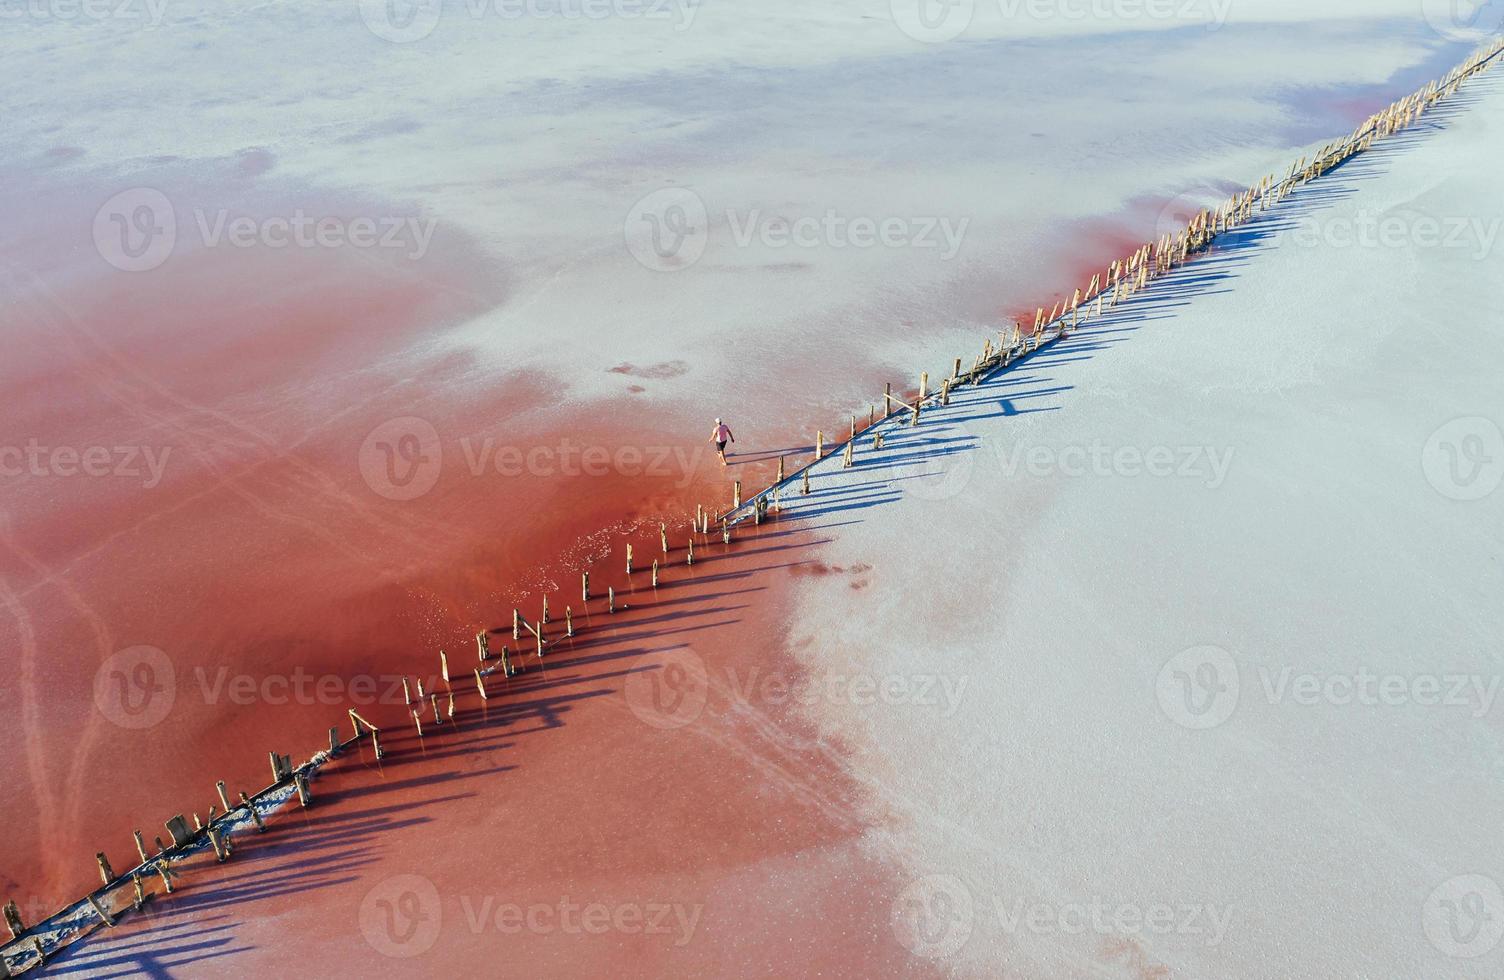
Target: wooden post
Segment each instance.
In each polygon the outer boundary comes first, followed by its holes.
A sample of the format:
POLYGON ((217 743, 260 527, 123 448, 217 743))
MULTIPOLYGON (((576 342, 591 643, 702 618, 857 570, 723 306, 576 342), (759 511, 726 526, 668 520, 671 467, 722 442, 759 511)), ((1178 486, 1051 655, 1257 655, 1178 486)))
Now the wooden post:
POLYGON ((626 573, 630 579, 633 569, 633 546, 630 542, 625 545, 626 559, 625 563, 626 573))
POLYGON ((140 875, 133 872, 131 878, 134 894, 133 906, 138 911, 142 908, 147 898, 140 875))
POLYGON ((589 573, 587 571, 582 574, 582 601, 588 603, 590 595, 589 573))
POLYGON ((857 432, 857 420, 855 415, 850 416, 850 425, 849 440, 854 439, 857 432))
POLYGON ((739 509, 742 502, 742 482, 739 480, 734 481, 733 504, 733 509, 739 509))
POLYGON ((443 650, 440 651, 441 671, 441 676, 446 684, 450 682, 449 669, 448 670, 447 656, 443 650))
POLYGON ((423 731, 420 711, 414 708, 412 711, 412 715, 417 731, 418 737, 422 739, 423 731))
POLYGON ((694 540, 692 536, 688 541, 686 555, 686 565, 692 566, 694 561, 694 540))
POLYGON ((660 539, 662 552, 665 556, 669 554, 669 546, 666 531, 666 524, 660 522, 660 539))
POLYGON ((614 593, 614 587, 608 587, 608 613, 614 614, 615 610, 614 593))
POLYGON ((410 706, 412 702, 411 691, 409 686, 407 677, 403 675, 402 680, 402 684, 404 700, 405 705, 410 706))
POLYGON ((419 703, 427 696, 424 687, 423 678, 420 676, 416 678, 416 699, 419 703))
POLYGON ((481 670, 477 667, 474 672, 476 682, 478 691, 483 701, 488 699, 488 693, 486 688, 481 670))
POLYGON ((920 372, 919 396, 920 400, 928 396, 928 380, 929 376, 927 372, 920 372))
MULTIPOLYGON (((940 401, 941 406, 948 406, 950 403, 950 394, 952 379, 945 379, 942 382, 940 401)), ((959 375, 959 358, 957 361, 957 375, 959 375)))
POLYGON ((379 730, 373 727, 370 730, 374 760, 379 761, 383 759, 384 753, 380 745, 379 738, 379 730))
POLYGON ((99 872, 102 880, 105 885, 111 884, 114 880, 115 876, 106 855, 102 852, 97 852, 96 857, 99 872))
POLYGON ((265 833, 267 828, 262 817, 254 803, 243 790, 238 794, 242 804, 247 808, 259 833, 265 833))
POLYGON ((154 867, 164 883, 164 889, 167 894, 172 894, 174 889, 172 883, 171 878, 173 874, 167 866, 167 862, 164 860, 156 863, 154 867))
POLYGON ((883 448, 884 434, 881 432, 877 432, 874 437, 874 450, 880 450, 883 448))
POLYGON ((98 917, 102 920, 107 927, 112 928, 115 926, 115 922, 106 911, 98 900, 92 895, 85 896, 89 904, 98 917))
POLYGON ((572 608, 566 605, 566 637, 574 637, 574 632, 572 622, 572 608))
POLYGON ((306 776, 301 772, 294 772, 293 779, 299 800, 302 807, 306 808, 311 805, 311 794, 306 776))
POLYGON ((211 823, 207 829, 207 834, 216 857, 217 863, 222 863, 228 860, 231 855, 231 849, 227 835, 211 823))
POLYGON ((652 587, 656 589, 658 587, 659 575, 659 562, 655 559, 652 566, 652 577, 651 581, 652 587))
POLYGON ((815 447, 815 456, 817 460, 823 458, 823 432, 817 429, 817 433, 815 447))
POLYGON ((847 441, 843 455, 843 468, 851 468, 853 465, 853 453, 854 441, 847 441))
POLYGON ((542 608, 541 623, 546 624, 551 622, 548 599, 547 593, 542 596, 542 608))
POLYGON ((149 859, 148 855, 145 848, 143 836, 139 830, 132 830, 133 838, 140 860, 140 864, 145 864, 149 859))
POLYGON ((885 391, 883 403, 885 411, 884 418, 888 417, 892 411, 891 403, 892 399, 891 382, 885 383, 885 391))
POLYGON ((951 377, 952 381, 960 376, 961 370, 962 358, 958 357, 954 359, 953 370, 951 377))
POLYGON ((544 655, 545 641, 541 621, 535 630, 536 648, 537 656, 541 659, 544 655))
POLYGON ((18 938, 24 933, 25 927, 17 905, 13 899, 8 901, 3 908, 3 915, 13 939, 18 938))
MULTIPOLYGON (((513 613, 513 618, 512 633, 514 641, 520 640, 520 611, 514 606, 513 613)), ((587 575, 587 592, 588 590, 588 572, 587 575)))
MULTIPOLYGON (((226 785, 224 781, 217 781, 215 785, 217 794, 226 813, 229 813, 232 808, 226 789, 226 785)), ((142 862, 146 860, 143 853, 142 862)))
POLYGON ((436 692, 430 696, 430 702, 433 713, 434 721, 434 725, 441 725, 443 718, 440 712, 436 692))
POLYGON ((778 466, 776 482, 781 483, 785 480, 785 457, 780 455, 778 462, 778 466))
POLYGON ((479 662, 485 662, 488 658, 489 654, 488 639, 488 632, 483 630, 476 634, 478 658, 479 662))
POLYGON ((328 730, 329 740, 329 747, 328 751, 332 754, 336 752, 339 748, 338 727, 332 727, 328 730))
POLYGON ((811 491, 810 484, 809 469, 807 468, 803 471, 802 478, 802 482, 801 495, 809 495, 811 491))

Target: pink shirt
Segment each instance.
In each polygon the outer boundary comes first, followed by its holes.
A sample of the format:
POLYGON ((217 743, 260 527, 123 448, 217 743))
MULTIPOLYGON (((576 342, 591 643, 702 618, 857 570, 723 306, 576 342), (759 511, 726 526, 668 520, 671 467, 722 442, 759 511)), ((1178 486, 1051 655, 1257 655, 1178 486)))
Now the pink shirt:
POLYGON ((718 442, 727 442, 731 437, 731 430, 724 424, 717 426, 714 432, 714 439, 718 442))

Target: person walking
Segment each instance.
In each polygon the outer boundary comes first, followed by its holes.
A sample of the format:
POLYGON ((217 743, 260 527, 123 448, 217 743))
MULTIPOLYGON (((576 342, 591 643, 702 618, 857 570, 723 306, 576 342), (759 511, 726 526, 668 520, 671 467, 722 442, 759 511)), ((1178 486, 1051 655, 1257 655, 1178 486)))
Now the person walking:
POLYGON ((728 442, 735 443, 735 438, 730 428, 723 423, 722 419, 717 418, 709 441, 714 442, 723 466, 727 465, 726 452, 728 442))

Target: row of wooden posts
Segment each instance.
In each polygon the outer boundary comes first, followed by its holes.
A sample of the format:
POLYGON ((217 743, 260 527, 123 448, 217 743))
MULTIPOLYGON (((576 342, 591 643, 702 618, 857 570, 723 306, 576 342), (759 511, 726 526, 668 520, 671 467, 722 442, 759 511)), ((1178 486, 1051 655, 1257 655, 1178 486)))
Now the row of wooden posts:
MULTIPOLYGON (((948 405, 955 387, 978 384, 987 375, 1122 302, 1208 248, 1214 240, 1380 140, 1405 130, 1475 75, 1487 69, 1504 50, 1503 37, 1449 73, 1366 120, 1353 133, 1296 162, 1282 179, 1269 175, 1216 208, 1202 210, 1180 231, 1147 243, 1108 267, 1047 311, 1038 307, 1031 329, 1017 321, 994 341, 990 337, 965 371, 962 358, 955 358, 950 374, 932 391, 928 373, 920 373, 917 397, 911 402, 884 388, 881 412, 869 405, 866 428, 906 412, 909 425, 919 425, 926 404, 948 405)), ((132 831, 139 864, 117 877, 103 851, 94 855, 103 886, 29 930, 13 900, 0 909, 13 939, 4 950, 21 950, 21 958, 0 954, 0 979, 42 964, 50 953, 40 937, 49 925, 85 904, 99 924, 112 927, 123 910, 109 908, 112 894, 130 887, 130 908, 138 910, 154 896, 148 884, 159 880, 161 893, 171 894, 181 873, 171 863, 207 842, 221 863, 234 854, 232 831, 248 817, 258 834, 268 829, 256 802, 291 784, 303 808, 311 805, 310 777, 327 761, 368 736, 377 761, 384 757, 379 728, 353 710, 348 712, 354 734, 345 741, 331 728, 328 748, 297 767, 289 757, 270 752, 273 783, 254 795, 240 793, 233 803, 222 780, 215 785, 217 800, 203 817, 193 812, 193 830, 180 813, 164 823, 172 843, 156 836, 151 854, 140 831, 132 831)), ((491 650, 489 630, 475 634, 478 660, 472 672, 479 698, 489 701, 488 677, 513 677, 525 671, 528 655, 541 665, 550 646, 577 635, 573 606, 565 605, 562 630, 557 629, 545 595, 539 616, 528 617, 514 607, 511 632, 515 646, 491 650)), ((813 458, 791 474, 781 456, 773 483, 745 499, 741 481, 734 481, 730 508, 717 515, 698 505, 684 549, 684 566, 695 564, 695 535, 709 536, 714 525, 724 544, 731 544, 734 526, 749 517, 758 524, 780 510, 780 493, 797 480, 800 494, 810 494, 810 469, 830 456, 823 431, 817 431, 813 458)), ((452 722, 456 706, 448 655, 440 650, 440 675, 445 685, 443 709, 438 691, 426 691, 420 675, 412 686, 403 678, 404 703, 419 736, 424 736, 424 718, 431 713, 430 727, 452 722)), ((643 569, 630 543, 626 545, 625 568, 628 579, 646 569, 652 588, 659 587, 672 553, 667 524, 659 524, 660 555, 643 569)), ((592 592, 589 571, 581 572, 581 610, 603 597, 608 615, 625 609, 610 586, 604 596, 592 592)), ((848 437, 840 449, 843 467, 853 466, 859 419, 852 415, 848 437)), ((874 434, 873 449, 882 449, 883 433, 874 434)))
POLYGON ((158 894, 172 894, 183 873, 173 864, 208 844, 220 864, 230 859, 235 850, 233 835, 247 819, 258 834, 269 830, 259 804, 290 785, 303 808, 312 805, 310 780, 320 767, 361 738, 363 727, 370 736, 378 759, 382 756, 376 729, 352 710, 348 713, 356 732, 350 740, 340 741, 337 729, 329 729, 329 749, 317 753, 306 762, 294 766, 291 756, 269 752, 273 782, 254 794, 238 791, 238 801, 233 803, 224 780, 215 782, 216 799, 203 815, 192 812, 192 829, 185 814, 176 814, 164 823, 170 844, 159 835, 153 837, 154 852, 139 829, 131 831, 138 864, 117 876, 105 851, 96 852, 94 858, 101 881, 100 888, 33 927, 27 926, 15 901, 9 899, 0 911, 12 938, 4 951, 19 951, 20 957, 0 955, 0 979, 43 965, 50 956, 100 926, 113 928, 123 913, 140 910, 158 894), (41 936, 54 931, 67 931, 68 940, 49 949, 41 936), (80 916, 87 921, 80 927, 64 928, 63 919, 77 920, 80 916), (120 907, 114 898, 129 889, 128 905, 120 907))
MULTIPOLYGON (((955 358, 950 375, 932 392, 928 372, 920 373, 918 396, 912 403, 893 395, 891 383, 885 388, 881 417, 869 406, 868 427, 897 413, 907 412, 910 426, 919 424, 926 403, 948 405, 954 389, 965 384, 978 385, 984 377, 1056 338, 1063 337, 1093 316, 1099 316, 1210 248, 1216 238, 1252 220, 1255 215, 1282 201, 1301 186, 1322 175, 1381 140, 1411 127, 1439 102, 1455 94, 1468 79, 1489 68, 1504 50, 1504 37, 1479 50, 1446 75, 1368 118, 1349 135, 1324 146, 1313 156, 1296 161, 1282 179, 1272 173, 1217 206, 1199 211, 1180 231, 1163 234, 1093 275, 1089 282, 1049 308, 1038 307, 1031 328, 1018 320, 994 341, 990 336, 965 372, 962 357, 955 358)), ((734 484, 731 506, 720 519, 731 524, 747 519, 746 508, 757 523, 771 510, 778 511, 780 496, 797 480, 800 494, 810 494, 810 470, 827 457, 824 432, 816 432, 814 457, 790 476, 781 457, 776 477, 767 488, 744 500, 740 481, 734 484)), ((840 450, 844 469, 853 466, 858 430, 856 416, 852 416, 850 435, 840 450)), ((874 434, 873 449, 881 450, 883 433, 874 434)))

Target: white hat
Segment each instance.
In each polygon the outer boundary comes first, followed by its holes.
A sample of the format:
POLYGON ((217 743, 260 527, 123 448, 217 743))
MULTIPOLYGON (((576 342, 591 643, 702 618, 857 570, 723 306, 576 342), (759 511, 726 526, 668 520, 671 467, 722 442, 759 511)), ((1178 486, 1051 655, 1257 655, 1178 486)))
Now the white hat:
POLYGON ((716 424, 718 425, 722 424, 722 419, 718 417, 718 418, 715 419, 716 424))

